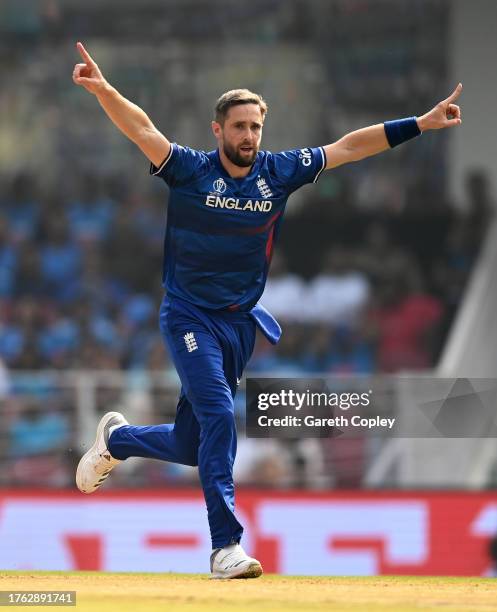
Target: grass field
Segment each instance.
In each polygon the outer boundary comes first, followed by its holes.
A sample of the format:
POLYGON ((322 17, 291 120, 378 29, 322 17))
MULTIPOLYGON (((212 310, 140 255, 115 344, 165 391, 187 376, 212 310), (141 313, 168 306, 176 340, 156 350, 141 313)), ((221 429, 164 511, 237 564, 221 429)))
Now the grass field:
POLYGON ((299 577, 267 575, 255 580, 241 581, 212 581, 205 575, 100 573, 96 572, 0 572, 0 591, 61 590, 77 590, 77 610, 97 612, 179 611, 196 612, 254 611, 258 612, 297 611, 400 611, 436 610, 469 612, 497 610, 497 583, 494 579, 431 577, 299 577))

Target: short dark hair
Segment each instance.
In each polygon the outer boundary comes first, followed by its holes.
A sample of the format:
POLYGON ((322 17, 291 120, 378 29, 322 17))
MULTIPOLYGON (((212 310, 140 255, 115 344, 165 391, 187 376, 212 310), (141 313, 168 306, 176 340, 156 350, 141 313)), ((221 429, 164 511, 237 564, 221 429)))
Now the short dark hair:
POLYGON ((226 92, 218 98, 215 108, 215 120, 219 123, 223 124, 230 108, 237 105, 246 104, 255 104, 259 106, 263 118, 264 118, 268 110, 267 102, 261 96, 247 89, 235 89, 226 92))

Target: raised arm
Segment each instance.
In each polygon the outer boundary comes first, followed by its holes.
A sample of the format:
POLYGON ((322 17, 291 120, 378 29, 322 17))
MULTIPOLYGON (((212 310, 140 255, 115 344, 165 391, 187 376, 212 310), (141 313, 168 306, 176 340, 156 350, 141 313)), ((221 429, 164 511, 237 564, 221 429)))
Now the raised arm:
POLYGON ((357 161, 384 151, 427 130, 451 127, 461 124, 461 114, 460 107, 454 103, 462 91, 462 84, 459 83, 453 93, 447 98, 439 103, 432 109, 421 117, 389 122, 374 125, 348 133, 339 140, 324 147, 326 158, 326 169, 333 168, 349 162, 357 161))
POLYGON ((76 65, 73 72, 73 79, 74 83, 83 87, 88 91, 96 96, 100 104, 114 124, 132 141, 139 147, 146 156, 155 166, 159 166, 169 155, 171 145, 167 138, 157 129, 144 111, 139 107, 125 98, 113 87, 107 81, 103 76, 99 68, 81 43, 77 42, 77 48, 84 62, 76 65))

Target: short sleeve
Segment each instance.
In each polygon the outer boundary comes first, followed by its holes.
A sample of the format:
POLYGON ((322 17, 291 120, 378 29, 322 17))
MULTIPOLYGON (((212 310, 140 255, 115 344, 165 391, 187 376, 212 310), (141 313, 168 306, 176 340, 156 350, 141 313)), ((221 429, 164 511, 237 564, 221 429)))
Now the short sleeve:
POLYGON ((315 183, 325 168, 326 163, 325 153, 322 147, 291 150, 273 154, 273 165, 276 176, 281 182, 286 184, 290 193, 304 185, 310 183, 315 183))
POLYGON ((203 167, 207 163, 207 156, 202 152, 173 143, 172 142, 169 154, 159 167, 151 163, 150 168, 150 174, 161 178, 171 187, 178 186, 189 182, 200 173, 203 167))

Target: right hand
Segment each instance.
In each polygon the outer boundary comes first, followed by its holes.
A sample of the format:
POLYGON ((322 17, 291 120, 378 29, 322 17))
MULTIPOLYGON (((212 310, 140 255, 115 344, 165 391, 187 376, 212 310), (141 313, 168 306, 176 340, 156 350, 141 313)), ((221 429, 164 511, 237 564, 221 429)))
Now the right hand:
POLYGON ((82 86, 88 91, 93 94, 96 94, 104 88, 107 84, 107 83, 98 66, 94 61, 86 50, 81 42, 78 42, 76 46, 84 62, 75 65, 73 72, 73 80, 75 84, 82 86))

